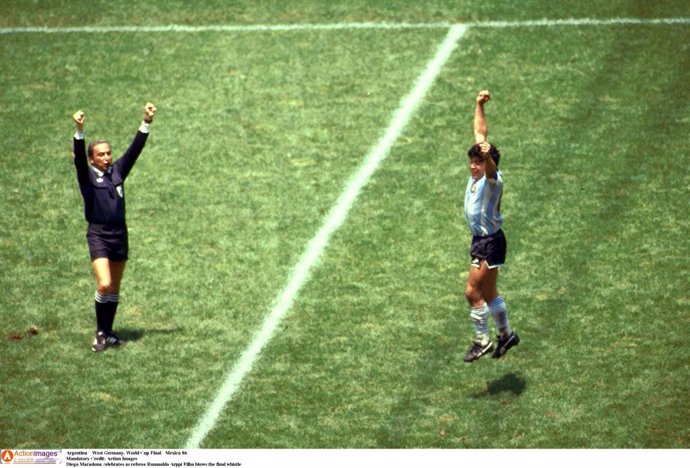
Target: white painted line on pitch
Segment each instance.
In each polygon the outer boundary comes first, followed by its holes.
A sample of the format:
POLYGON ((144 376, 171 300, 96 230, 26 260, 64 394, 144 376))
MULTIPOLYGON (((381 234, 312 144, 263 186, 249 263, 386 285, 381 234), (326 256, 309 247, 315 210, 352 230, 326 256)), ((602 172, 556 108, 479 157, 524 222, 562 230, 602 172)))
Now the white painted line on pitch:
MULTIPOLYGON (((353 23, 309 24, 242 25, 232 24, 206 25, 145 25, 135 26, 131 25, 113 26, 81 26, 47 27, 39 26, 17 27, 6 27, 0 28, 0 34, 35 33, 60 34, 79 33, 161 33, 230 32, 267 32, 290 31, 345 30, 387 29, 391 30, 412 29, 447 29, 461 24, 448 22, 420 23, 355 22, 353 23)), ((600 19, 586 18, 526 20, 522 21, 479 21, 462 23, 466 26, 473 27, 496 28, 544 27, 557 26, 601 26, 624 25, 690 25, 690 18, 686 17, 676 18, 620 18, 600 19)))
POLYGON ((130 25, 116 26, 28 27, 0 28, 0 33, 99 33, 144 32, 148 33, 167 32, 259 32, 298 31, 337 30, 375 29, 447 29, 453 26, 453 23, 388 23, 362 22, 360 23, 302 24, 278 24, 272 25, 268 24, 260 25, 253 24, 243 25, 232 24, 208 25, 147 25, 135 26, 130 25))
POLYGON ((276 297, 272 311, 265 319, 260 329, 231 371, 227 374, 218 394, 200 420, 186 444, 187 448, 198 448, 207 434, 215 425, 223 409, 230 400, 244 378, 248 374, 262 349, 269 341, 283 318, 291 307, 299 291, 309 278, 311 269, 317 262, 327 246, 332 235, 344 222, 359 193, 388 154, 392 146, 401 134, 449 58, 457 43, 467 30, 466 26, 455 25, 451 27, 445 39, 439 46, 435 55, 418 78, 411 92, 402 100, 400 105, 393 115, 388 127, 382 137, 367 155, 328 214, 323 225, 311 240, 294 269, 283 291, 276 297))
POLYGON ((475 27, 498 28, 544 27, 563 26, 605 26, 628 25, 690 25, 690 18, 683 17, 677 18, 620 18, 598 19, 585 18, 575 19, 548 19, 517 21, 488 21, 471 23, 470 25, 475 27))

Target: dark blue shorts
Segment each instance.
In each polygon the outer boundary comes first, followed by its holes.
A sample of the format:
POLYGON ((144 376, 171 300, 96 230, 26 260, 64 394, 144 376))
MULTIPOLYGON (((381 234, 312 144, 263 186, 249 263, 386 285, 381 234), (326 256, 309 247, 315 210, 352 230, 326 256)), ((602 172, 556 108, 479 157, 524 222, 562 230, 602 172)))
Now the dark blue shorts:
POLYGON ((106 225, 90 224, 88 228, 86 236, 90 254, 91 260, 92 261, 98 258, 107 258, 112 261, 126 261, 128 258, 128 241, 127 228, 120 226, 110 226, 106 225))
POLYGON ((496 268, 501 266, 505 263, 507 247, 507 242, 503 231, 500 230, 492 235, 486 236, 473 236, 470 254, 472 261, 471 265, 478 268, 480 267, 482 262, 486 261, 489 268, 496 268))

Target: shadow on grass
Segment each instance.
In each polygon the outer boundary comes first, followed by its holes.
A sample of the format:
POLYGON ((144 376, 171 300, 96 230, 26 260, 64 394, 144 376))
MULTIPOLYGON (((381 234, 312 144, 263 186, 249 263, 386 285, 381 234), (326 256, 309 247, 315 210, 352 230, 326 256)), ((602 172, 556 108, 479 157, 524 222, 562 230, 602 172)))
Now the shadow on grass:
POLYGON ((122 339, 126 341, 137 341, 141 339, 147 335, 167 335, 176 333, 182 330, 180 329, 182 328, 175 327, 171 328, 146 329, 132 328, 122 328, 117 331, 117 335, 122 339))
POLYGON ((479 398, 488 397, 504 393, 509 393, 518 396, 526 389, 526 380, 522 377, 513 373, 508 373, 501 377, 502 378, 487 383, 487 389, 481 392, 477 392, 471 395, 472 398, 479 398))

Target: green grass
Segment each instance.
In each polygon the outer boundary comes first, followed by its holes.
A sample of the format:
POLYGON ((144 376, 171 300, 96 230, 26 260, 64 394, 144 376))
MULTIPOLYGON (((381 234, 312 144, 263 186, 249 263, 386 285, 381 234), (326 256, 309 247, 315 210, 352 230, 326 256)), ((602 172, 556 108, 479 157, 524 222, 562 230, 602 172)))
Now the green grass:
MULTIPOLYGON (((688 136, 690 127, 690 25, 469 29, 417 112, 336 233, 297 300, 205 441, 203 447, 402 448, 689 448, 690 353, 684 345, 690 308, 688 289, 688 136), (493 91, 488 113, 490 136, 501 147, 508 258, 498 283, 523 342, 503 360, 462 364, 471 331, 463 293, 467 274, 469 237, 461 210, 474 94, 485 86, 493 91)), ((0 364, 3 375, 0 393, 5 420, 0 427, 0 446, 16 448, 81 447, 181 447, 261 323, 304 248, 448 31, 441 29, 224 33, 0 34, 0 364), (121 152, 134 134, 147 99, 160 108, 148 145, 127 182, 131 256, 124 279, 118 326, 130 343, 122 352, 91 353, 93 279, 88 262, 82 207, 71 160, 72 113, 80 107, 87 113, 87 138, 107 137, 121 152), (104 431, 103 419, 111 417, 122 423, 104 431)), ((460 2, 350 2, 347 6, 325 2, 265 2, 253 8, 209 1, 191 9, 173 1, 156 3, 150 15, 129 13, 116 1, 86 10, 84 2, 27 5, 5 1, 0 25, 328 23, 342 21, 431 21, 690 16, 686 3, 608 2, 551 6, 551 2, 460 2)))

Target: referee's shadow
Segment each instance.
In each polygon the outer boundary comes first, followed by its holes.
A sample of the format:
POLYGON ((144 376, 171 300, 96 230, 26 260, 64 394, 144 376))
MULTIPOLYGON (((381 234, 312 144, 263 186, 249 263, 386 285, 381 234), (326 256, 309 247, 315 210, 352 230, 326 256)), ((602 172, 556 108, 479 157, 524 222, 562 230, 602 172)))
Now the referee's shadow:
POLYGON ((177 333, 182 330, 178 327, 162 328, 148 328, 144 329, 140 328, 130 328, 124 327, 118 329, 116 332, 119 338, 129 342, 139 341, 147 335, 168 335, 177 333))

